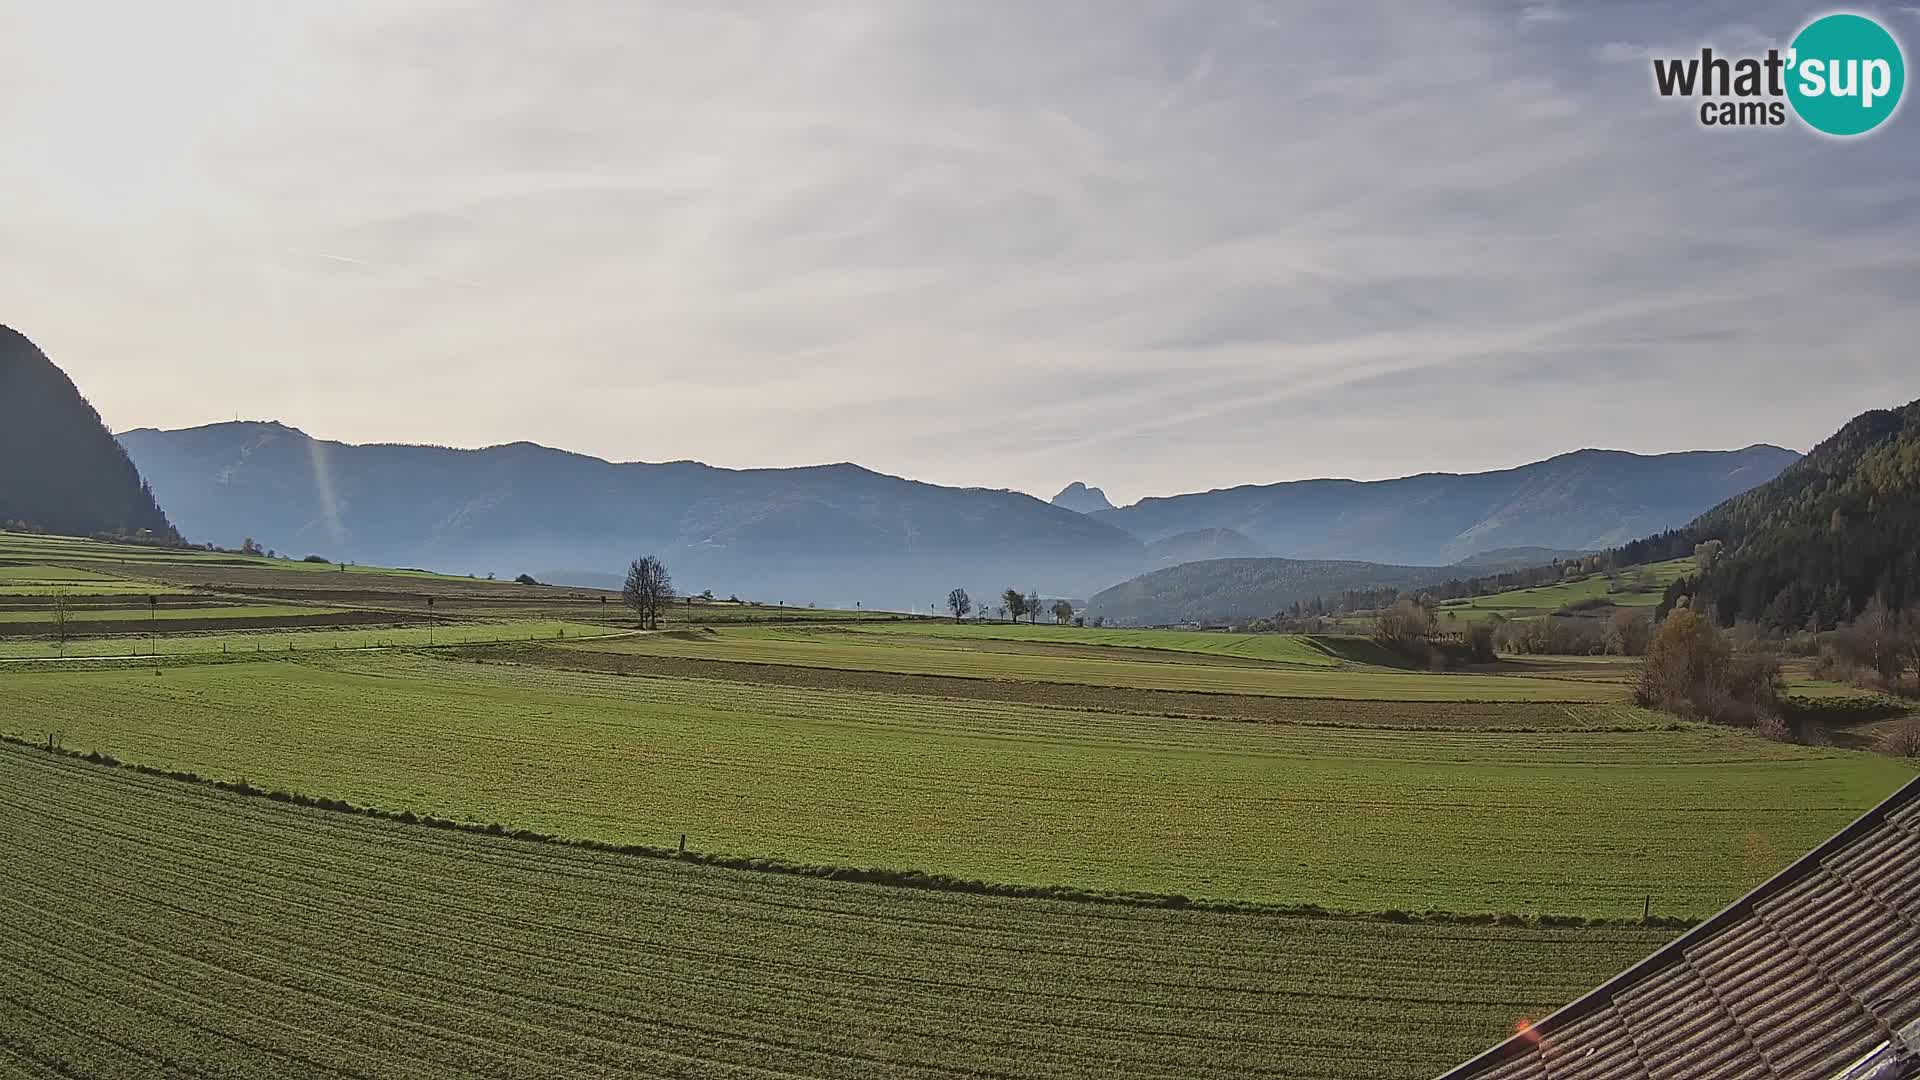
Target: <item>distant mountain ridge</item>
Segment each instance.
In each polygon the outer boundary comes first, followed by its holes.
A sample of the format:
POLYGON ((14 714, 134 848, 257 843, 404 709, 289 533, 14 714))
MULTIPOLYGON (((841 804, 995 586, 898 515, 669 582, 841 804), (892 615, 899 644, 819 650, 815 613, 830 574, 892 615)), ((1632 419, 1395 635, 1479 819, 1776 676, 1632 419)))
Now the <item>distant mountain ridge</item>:
POLYGON ((1138 570, 1145 546, 1123 530, 1017 492, 943 487, 880 474, 850 463, 785 469, 730 470, 692 462, 616 463, 524 442, 473 450, 386 444, 354 445, 316 439, 278 423, 225 423, 178 431, 132 430, 120 439, 198 536, 230 544, 247 535, 282 551, 323 553, 332 558, 511 576, 526 570, 543 579, 612 585, 630 559, 652 552, 666 558, 678 587, 773 601, 838 603, 926 610, 956 584, 985 597, 1011 583, 1079 595, 1138 570))
POLYGON ((1644 520, 1669 529, 1796 456, 1777 447, 1645 457, 1587 450, 1495 474, 1432 474, 1383 482, 1306 481, 1146 500, 1131 507, 1082 513, 1011 491, 929 485, 846 464, 736 471, 693 462, 617 463, 524 442, 473 450, 319 440, 275 422, 124 432, 120 439, 179 522, 196 537, 232 545, 247 536, 280 550, 348 560, 612 585, 629 559, 649 552, 666 557, 680 588, 763 599, 930 610, 956 585, 984 597, 1010 586, 1079 598, 1143 573, 1199 559, 1324 555, 1396 566, 1444 566, 1489 548, 1585 549, 1644 520))
POLYGON ((1231 558, 1261 557, 1265 554, 1264 549, 1243 534, 1231 529, 1203 528, 1179 533, 1153 541, 1147 545, 1147 553, 1156 565, 1169 566, 1192 561, 1231 558))
POLYGON ((1605 549, 1685 522, 1711 505, 1770 480, 1800 456, 1791 450, 1760 444, 1733 451, 1695 451, 1647 456, 1611 450, 1579 450, 1515 468, 1473 474, 1433 473, 1373 482, 1325 479, 1239 487, 1144 500, 1093 517, 1123 528, 1149 543, 1174 534, 1204 528, 1233 529, 1272 555, 1297 559, 1353 559, 1401 565, 1446 565, 1491 549, 1521 547, 1579 550, 1605 549))
POLYGON ((0 525, 17 522, 44 531, 74 535, 143 534, 162 540, 178 539, 174 529, 126 453, 69 377, 23 334, 0 324, 0 525))

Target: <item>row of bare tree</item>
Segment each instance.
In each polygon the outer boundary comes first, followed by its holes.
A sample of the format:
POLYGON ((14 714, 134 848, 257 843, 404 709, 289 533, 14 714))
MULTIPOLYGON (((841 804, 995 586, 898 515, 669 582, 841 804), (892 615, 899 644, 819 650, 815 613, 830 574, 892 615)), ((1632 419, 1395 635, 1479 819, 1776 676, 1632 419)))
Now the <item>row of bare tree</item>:
MULTIPOLYGON (((1015 621, 1025 615, 1031 624, 1043 606, 1036 589, 1023 594, 1017 588, 1007 588, 1002 595, 1002 606, 999 610, 1002 618, 1010 618, 1015 621)), ((947 607, 957 623, 974 610, 971 598, 965 589, 956 587, 948 594, 947 607)), ((1060 598, 1052 603, 1051 610, 1056 623, 1064 624, 1073 621, 1074 610, 1070 602, 1060 598)), ((982 609, 983 618, 989 609, 982 609)))

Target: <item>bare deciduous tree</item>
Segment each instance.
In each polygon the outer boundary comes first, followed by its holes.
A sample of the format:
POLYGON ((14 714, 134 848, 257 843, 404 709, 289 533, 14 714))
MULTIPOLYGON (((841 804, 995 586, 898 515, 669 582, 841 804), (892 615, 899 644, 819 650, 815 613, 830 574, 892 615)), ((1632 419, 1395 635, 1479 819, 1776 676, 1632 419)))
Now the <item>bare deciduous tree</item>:
POLYGON ((1407 646, 1426 640, 1433 632, 1433 611, 1415 598, 1405 596, 1392 606, 1380 610, 1375 617, 1374 636, 1376 640, 1391 645, 1407 646))
POLYGON ((1036 590, 1031 590, 1025 598, 1023 604, 1031 625, 1037 620, 1037 613, 1041 606, 1041 600, 1036 590))
POLYGON ((64 590, 57 590, 53 593, 51 618, 53 629, 53 636, 56 642, 59 654, 64 659, 64 647, 71 636, 71 614, 64 590))
POLYGON ((634 610, 643 628, 658 629, 661 612, 673 598, 671 579, 665 563, 656 556, 648 555, 631 563, 622 592, 624 602, 634 610))
POLYGON ((957 623, 972 610, 971 600, 965 589, 956 587, 948 593, 947 604, 957 623))
POLYGON ((1027 610, 1027 597, 1017 589, 1008 587, 1002 595, 1003 605, 1003 610, 1015 623, 1027 610))

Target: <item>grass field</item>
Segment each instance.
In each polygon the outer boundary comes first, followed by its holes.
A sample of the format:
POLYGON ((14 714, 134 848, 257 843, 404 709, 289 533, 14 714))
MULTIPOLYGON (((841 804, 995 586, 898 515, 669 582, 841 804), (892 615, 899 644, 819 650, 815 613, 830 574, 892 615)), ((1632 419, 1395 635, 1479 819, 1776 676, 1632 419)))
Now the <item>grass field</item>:
MULTIPOLYGON (((115 638, 89 638, 67 641, 63 655, 68 658, 107 657, 186 657, 256 653, 276 653, 426 646, 430 640, 437 645, 460 645, 553 640, 594 637, 616 632, 605 626, 552 620, 514 621, 448 624, 431 628, 423 625, 301 630, 254 630, 159 635, 152 639, 143 635, 115 638)), ((44 640, 0 640, 0 659, 47 659, 55 656, 55 644, 44 640)))
POLYGON ((1658 947, 1663 931, 1414 925, 1116 907, 948 894, 750 873, 475 836, 278 804, 0 746, 0 844, 10 863, 1 880, 0 1076, 574 1077, 603 1075, 875 1078, 1426 1077, 1658 947))
POLYGON ((1344 657, 1316 640, 1300 635, 1223 633, 1150 629, 1118 629, 996 622, 960 622, 924 620, 862 627, 869 632, 967 640, 1003 640, 1079 646, 1096 646, 1194 652, 1322 667, 1335 666, 1344 657))
MULTIPOLYGON (((759 872, 480 835, 289 805, 0 745, 0 971, 0 1075, 943 1077, 1427 1076, 1641 956, 1666 936, 1660 930, 1388 921, 1394 912, 1557 914, 1599 919, 1706 915, 1799 855, 1913 774, 1913 764, 1840 749, 1784 745, 1631 708, 1626 663, 1612 658, 1519 658, 1464 675, 1407 671, 1360 639, 948 622, 715 602, 675 607, 668 634, 627 634, 630 615, 595 591, 0 534, 0 623, 44 622, 46 593, 66 591, 87 634, 54 663, 50 640, 0 639, 0 733, 218 779, 560 837, 671 848, 762 866, 759 872), (768 866, 946 878, 949 893, 766 872, 768 866), (235 630, 218 621, 311 617, 369 625, 235 630), (1216 902, 1173 909, 1086 901, 1120 893, 1216 902), (146 593, 163 594, 159 637, 150 639, 146 593), (1294 916, 1302 904, 1374 917, 1294 916)), ((1473 615, 1541 613, 1579 599, 1580 583, 1493 597, 1473 615)))
POLYGON ((1521 701, 1624 702, 1624 688, 1600 682, 1478 674, 1435 674, 1377 669, 1324 669, 1276 664, 1210 662, 1207 654, 1171 652, 1148 658, 1141 649, 1113 648, 1110 655, 1004 650, 990 640, 970 641, 901 633, 873 633, 830 628, 732 628, 709 633, 653 635, 582 647, 670 656, 849 669, 1158 689, 1297 697, 1437 701, 1521 701))
MULTIPOLYGON (((250 605, 216 605, 181 607, 157 607, 151 611, 143 604, 138 607, 74 607, 69 609, 69 618, 75 622, 152 621, 164 624, 169 621, 196 619, 276 619, 339 613, 342 609, 320 607, 264 604, 250 605)), ((48 608, 26 608, 22 609, 0 609, 0 622, 44 622, 52 617, 48 608)))
POLYGON ((99 573, 70 567, 33 564, 8 565, 0 563, 0 596, 51 596, 57 593, 75 597, 137 593, 144 594, 174 594, 183 590, 148 581, 99 573))
POLYGON ((1391 706, 1321 702, 1322 718, 1374 724, 1355 728, 1174 719, 997 702, 671 678, 625 678, 377 653, 293 661, 6 673, 8 731, 29 738, 60 731, 67 746, 149 764, 382 806, 611 841, 669 844, 684 832, 695 849, 810 863, 907 868, 1000 882, 1322 904, 1331 908, 1544 912, 1616 917, 1637 914, 1647 893, 1661 913, 1705 915, 1811 846, 1912 774, 1909 765, 1856 753, 1785 746, 1722 730, 1554 730, 1561 706, 1510 706, 1542 727, 1532 734, 1394 729, 1391 706))
POLYGON ((1592 574, 1577 582, 1565 582, 1443 602, 1438 609, 1443 616, 1449 613, 1469 621, 1482 620, 1496 614, 1506 618, 1524 618, 1547 614, 1578 603, 1599 601, 1615 607, 1653 608, 1659 604, 1667 584, 1692 572, 1695 564, 1691 558, 1682 558, 1626 570, 1620 574, 1620 590, 1603 574, 1592 574), (1642 569, 1648 586, 1644 592, 1633 589, 1642 569))
MULTIPOLYGON (((100 568, 125 568, 126 573, 137 575, 145 568, 168 565, 253 567, 303 574, 341 573, 337 563, 305 563, 300 556, 274 559, 191 548, 172 548, 0 531, 0 560, 61 565, 92 564, 100 568)), ((407 578, 435 578, 464 581, 468 579, 419 570, 348 565, 345 573, 407 578)))

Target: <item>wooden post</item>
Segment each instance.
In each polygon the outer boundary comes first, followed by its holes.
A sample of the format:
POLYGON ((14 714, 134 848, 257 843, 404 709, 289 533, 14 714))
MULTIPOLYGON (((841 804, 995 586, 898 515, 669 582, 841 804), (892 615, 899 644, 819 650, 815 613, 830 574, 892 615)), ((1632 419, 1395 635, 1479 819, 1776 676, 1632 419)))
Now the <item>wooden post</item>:
POLYGON ((679 853, 684 854, 686 847, 686 834, 682 833, 680 837, 679 844, 679 853))
POLYGON ((1650 922, 1650 909, 1651 899, 1650 894, 1647 894, 1643 908, 1643 922, 1650 922))

